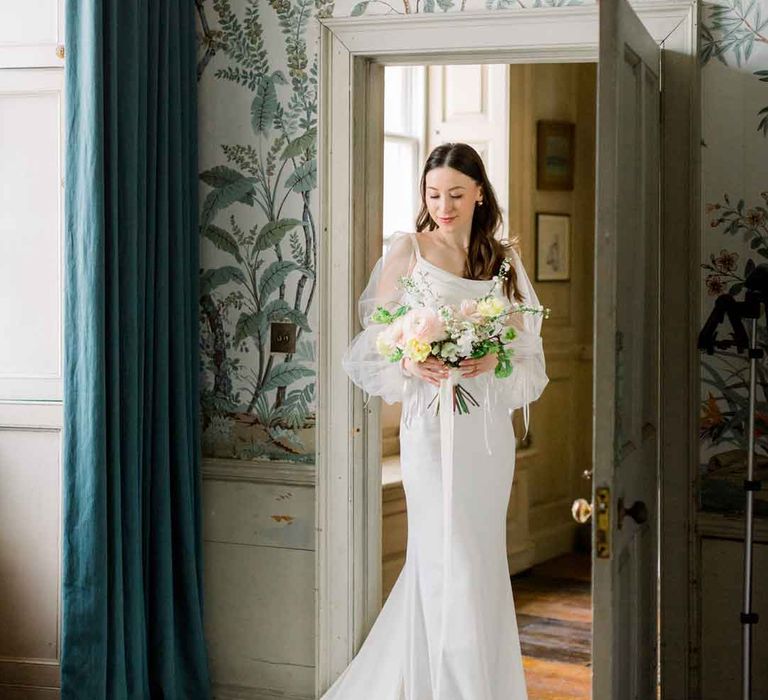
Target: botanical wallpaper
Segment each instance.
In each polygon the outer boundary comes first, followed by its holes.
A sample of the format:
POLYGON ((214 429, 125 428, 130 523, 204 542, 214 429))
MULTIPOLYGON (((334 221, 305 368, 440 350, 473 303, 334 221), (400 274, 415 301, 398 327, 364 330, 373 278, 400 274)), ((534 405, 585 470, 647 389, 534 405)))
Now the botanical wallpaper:
MULTIPOLYGON (((703 106, 702 117, 702 310, 702 321, 708 317, 719 294, 729 293, 742 300, 745 279, 756 265, 768 262, 768 0, 729 0, 725 2, 704 4, 701 44, 703 106)), ((702 398, 700 420, 702 486, 700 503, 706 511, 737 512, 744 509, 744 462, 747 418, 748 361, 732 349, 712 356, 703 355, 701 363, 702 398)), ((755 433, 758 458, 758 478, 768 478, 768 378, 766 360, 757 366, 757 403, 755 433)), ((764 316, 758 325, 758 344, 768 351, 768 333, 764 316)), ((768 501, 759 491, 756 495, 756 512, 768 516, 768 501)), ((729 328, 723 324, 718 337, 728 338, 729 328)))
MULTIPOLYGON (((316 341, 315 292, 318 231, 317 184, 317 17, 389 13, 404 14, 580 4, 580 0, 235 0, 196 0, 199 22, 201 241, 201 345, 203 353, 203 434, 205 455, 250 460, 287 460, 310 463, 314 460, 316 341), (296 325, 296 346, 294 354, 269 353, 270 322, 287 321, 296 325)), ((747 273, 757 264, 768 261, 768 0, 704 2, 701 35, 702 93, 702 321, 709 315, 714 299, 723 292, 740 293, 747 273)), ((705 509, 733 511, 743 507, 742 477, 747 365, 745 359, 728 353, 702 357, 702 400, 700 413, 702 505, 705 509)), ((756 438, 759 451, 768 458, 768 376, 764 362, 760 365, 756 438)), ((768 350, 768 332, 762 323, 759 342, 768 350)))
POLYGON ((314 462, 315 358, 316 338, 313 300, 316 292, 317 234, 316 188, 317 184, 317 52, 307 47, 308 28, 316 13, 329 13, 329 6, 321 2, 280 0, 239 2, 198 0, 201 133, 200 156, 202 262, 200 311, 203 364, 202 400, 204 453, 208 456, 244 459, 281 459, 314 462), (270 353, 270 323, 279 321, 296 324, 295 352, 287 354, 270 353))

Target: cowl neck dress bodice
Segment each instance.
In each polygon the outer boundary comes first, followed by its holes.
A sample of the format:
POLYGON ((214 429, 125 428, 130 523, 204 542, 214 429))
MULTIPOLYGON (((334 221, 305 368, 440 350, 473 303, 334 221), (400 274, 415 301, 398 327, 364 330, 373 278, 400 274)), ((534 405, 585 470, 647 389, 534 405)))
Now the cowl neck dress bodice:
POLYGON ((410 233, 416 258, 414 266, 410 276, 415 277, 422 273, 426 274, 429 279, 430 285, 438 297, 445 303, 456 304, 465 299, 477 298, 487 295, 493 287, 493 280, 472 279, 463 277, 436 265, 422 256, 416 233, 410 233))

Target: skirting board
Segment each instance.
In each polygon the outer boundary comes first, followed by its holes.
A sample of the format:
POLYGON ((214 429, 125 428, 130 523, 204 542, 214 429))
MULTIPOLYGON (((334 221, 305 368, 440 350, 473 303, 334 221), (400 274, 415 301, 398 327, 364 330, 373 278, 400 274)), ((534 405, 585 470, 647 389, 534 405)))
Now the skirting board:
POLYGON ((314 695, 291 695, 274 690, 240 686, 225 684, 214 684, 212 690, 212 700, 314 700, 314 695))
POLYGON ((0 684, 0 697, 4 700, 59 700, 60 696, 60 688, 21 686, 0 684))
POLYGON ((535 548, 532 546, 526 547, 514 552, 508 553, 507 557, 508 561, 510 576, 517 574, 532 567, 534 563, 534 554, 535 548))

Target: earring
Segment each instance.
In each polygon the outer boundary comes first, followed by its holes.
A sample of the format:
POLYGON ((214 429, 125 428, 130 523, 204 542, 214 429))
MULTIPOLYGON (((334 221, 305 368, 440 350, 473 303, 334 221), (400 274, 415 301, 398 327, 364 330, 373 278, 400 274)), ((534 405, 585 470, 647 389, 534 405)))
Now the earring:
POLYGON ((478 200, 478 206, 482 206, 483 204, 483 200, 481 199, 482 200, 478 200))

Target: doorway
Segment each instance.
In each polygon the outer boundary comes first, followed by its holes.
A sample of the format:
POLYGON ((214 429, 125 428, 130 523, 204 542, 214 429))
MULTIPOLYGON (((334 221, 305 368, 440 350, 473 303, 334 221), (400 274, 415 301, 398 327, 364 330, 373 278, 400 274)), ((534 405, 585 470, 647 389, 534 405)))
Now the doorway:
MULTIPOLYGON (((516 237, 541 302, 553 312, 542 328, 550 385, 532 408, 533 422, 526 438, 518 411, 513 421, 517 441, 515 475, 506 524, 507 562, 520 598, 518 624, 533 700, 568 691, 572 700, 586 700, 590 697, 589 646, 591 625, 589 599, 589 525, 575 523, 570 510, 575 498, 589 498, 590 484, 584 477, 591 468, 592 334, 595 172, 596 64, 580 63, 421 65, 385 66, 383 206, 383 253, 395 232, 412 230, 420 202, 418 188, 419 168, 432 148, 449 140, 469 143, 482 157, 504 217, 499 238, 516 237), (553 242, 562 248, 560 260, 551 260, 553 242), (552 581, 569 581, 559 594, 552 581), (569 644, 579 649, 572 655, 563 652, 569 644)), ((407 538, 407 504, 400 471, 399 438, 400 404, 380 403, 382 486, 382 604, 387 598, 405 562, 407 538)))
MULTIPOLYGON (((338 362, 355 330, 353 309, 373 262, 381 255, 384 67, 388 65, 579 63, 597 62, 600 21, 596 6, 545 10, 458 14, 454 17, 378 17, 323 20, 321 24, 320 167, 322 227, 320 317, 320 368, 317 518, 317 690, 322 691, 341 672, 363 640, 381 605, 381 504, 380 411, 377 402, 364 403, 360 394, 351 388, 338 362), (338 309, 349 309, 348 318, 340 319, 338 309)), ((662 229, 678 235, 662 237, 661 261, 698 260, 695 251, 697 236, 695 193, 696 104, 690 88, 695 69, 694 13, 690 4, 660 7, 652 4, 634 6, 656 41, 669 48, 669 64, 664 83, 678 89, 663 101, 662 177, 678 186, 662 192, 662 229)), ((661 382, 684 390, 665 394, 661 428, 668 437, 661 445, 660 462, 675 460, 684 468, 664 474, 660 516, 668 528, 661 539, 662 560, 670 551, 679 556, 688 550, 684 504, 689 493, 691 429, 689 404, 694 380, 688 363, 694 333, 688 313, 692 271, 668 267, 660 285, 663 308, 661 382)), ((687 640, 675 650, 662 646, 662 677, 668 673, 667 688, 686 683, 687 666, 678 649, 687 649, 688 621, 685 616, 664 616, 664 609, 688 609, 688 581, 670 576, 670 586, 661 590, 662 631, 671 639, 687 640)))

